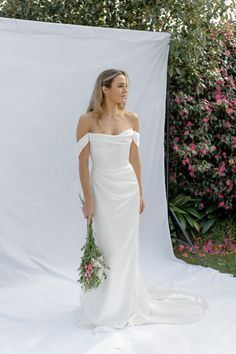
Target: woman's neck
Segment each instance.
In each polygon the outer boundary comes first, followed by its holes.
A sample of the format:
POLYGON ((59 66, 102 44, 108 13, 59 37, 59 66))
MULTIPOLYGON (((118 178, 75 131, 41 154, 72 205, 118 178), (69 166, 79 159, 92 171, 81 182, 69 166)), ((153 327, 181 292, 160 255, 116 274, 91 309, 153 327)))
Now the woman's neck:
POLYGON ((115 115, 120 113, 120 109, 119 109, 117 104, 115 104, 109 103, 104 106, 106 107, 103 107, 104 114, 104 118, 109 119, 113 119, 111 118, 115 116, 115 115))

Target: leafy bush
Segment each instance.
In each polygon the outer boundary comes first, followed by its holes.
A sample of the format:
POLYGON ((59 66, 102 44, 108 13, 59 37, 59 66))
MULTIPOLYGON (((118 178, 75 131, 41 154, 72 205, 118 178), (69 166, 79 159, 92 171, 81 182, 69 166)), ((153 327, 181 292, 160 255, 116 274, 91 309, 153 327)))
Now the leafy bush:
POLYGON ((227 30, 219 30, 210 36, 213 44, 221 54, 218 67, 211 71, 207 71, 204 78, 190 96, 182 92, 178 92, 172 97, 171 108, 171 120, 170 135, 172 139, 171 144, 170 173, 170 187, 175 194, 177 185, 177 192, 183 192, 192 196, 197 196, 201 198, 199 205, 202 210, 206 210, 210 206, 216 205, 225 212, 229 212, 235 209, 236 203, 236 133, 236 96, 235 92, 236 62, 236 42, 233 31, 229 24, 227 30))

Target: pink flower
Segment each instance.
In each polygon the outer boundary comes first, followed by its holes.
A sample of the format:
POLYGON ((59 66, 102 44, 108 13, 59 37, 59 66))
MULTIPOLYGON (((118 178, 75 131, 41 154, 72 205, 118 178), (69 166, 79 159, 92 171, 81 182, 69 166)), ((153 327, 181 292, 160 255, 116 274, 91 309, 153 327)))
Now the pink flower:
POLYGON ((230 115, 235 112, 234 111, 232 108, 227 108, 226 111, 227 114, 230 115))
POLYGON ((204 207, 204 203, 202 201, 200 204, 200 208, 203 209, 204 207))
POLYGON ((206 111, 211 112, 213 110, 207 105, 204 107, 206 111))
POLYGON ((233 186, 230 179, 227 179, 226 184, 229 188, 231 191, 233 188, 233 186))
POLYGON ((187 131, 184 131, 184 135, 189 135, 189 130, 185 130, 187 131))
POLYGON ((193 99, 193 97, 191 96, 187 96, 187 101, 191 102, 193 99))
POLYGON ((235 109, 236 107, 236 98, 235 100, 231 100, 230 102, 234 107, 235 109))
POLYGON ((184 159, 183 158, 182 163, 184 165, 186 165, 186 163, 189 163, 189 158, 188 157, 184 159))
POLYGON ((178 248, 179 252, 180 251, 184 250, 185 246, 181 244, 180 244, 178 248))
POLYGON ((219 206, 224 207, 225 205, 224 201, 221 201, 219 204, 219 206))
POLYGON ((182 256, 186 258, 187 256, 187 254, 186 253, 182 253, 182 256))
POLYGON ((203 246, 203 250, 206 252, 210 253, 212 249, 212 240, 208 240, 206 244, 203 246))
POLYGON ((226 99, 226 96, 221 93, 222 92, 217 91, 213 93, 213 97, 215 100, 217 105, 221 105, 222 101, 226 99))
POLYGON ((224 85, 224 81, 221 77, 221 79, 218 79, 216 82, 217 85, 219 85, 223 86, 224 85))
POLYGON ((236 148, 236 137, 232 137, 233 141, 232 147, 235 148, 236 148))
POLYGON ((175 96, 175 101, 178 105, 179 101, 179 97, 177 96, 175 96))
POLYGON ((225 50, 224 53, 225 56, 229 57, 231 53, 230 52, 229 50, 225 50))
POLYGON ((209 118, 207 117, 205 117, 201 120, 205 123, 207 123, 209 120, 209 118))
POLYGON ((196 145, 192 143, 188 146, 192 149, 190 150, 197 151, 196 149, 196 145))
POLYGON ((206 155, 207 151, 206 148, 202 148, 201 151, 202 154, 205 155, 206 155))
POLYGON ((231 128, 233 126, 230 122, 226 122, 225 125, 225 127, 231 128))
POLYGON ((174 144, 173 146, 173 150, 176 150, 174 151, 178 150, 179 150, 179 149, 178 145, 174 144))
POLYGON ((175 144, 176 143, 178 142, 180 138, 179 137, 175 137, 174 140, 175 144))
POLYGON ((224 175, 225 170, 226 172, 225 164, 226 163, 222 162, 219 168, 219 173, 220 175, 224 175))
POLYGON ((189 127, 193 126, 193 123, 189 121, 187 122, 187 126, 191 126, 189 127))
POLYGON ((194 175, 194 173, 193 168, 191 164, 189 164, 188 168, 190 176, 193 177, 194 175))

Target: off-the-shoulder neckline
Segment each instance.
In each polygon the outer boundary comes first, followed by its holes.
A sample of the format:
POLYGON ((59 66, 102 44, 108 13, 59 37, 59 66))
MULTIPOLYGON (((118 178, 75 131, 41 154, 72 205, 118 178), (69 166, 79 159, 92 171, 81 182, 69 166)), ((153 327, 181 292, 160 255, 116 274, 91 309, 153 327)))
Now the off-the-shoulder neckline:
POLYGON ((129 128, 125 130, 118 134, 114 134, 102 133, 89 132, 88 134, 100 135, 113 136, 111 137, 115 136, 119 136, 127 131, 132 130, 133 130, 134 133, 140 134, 134 130, 132 129, 134 128, 129 128))

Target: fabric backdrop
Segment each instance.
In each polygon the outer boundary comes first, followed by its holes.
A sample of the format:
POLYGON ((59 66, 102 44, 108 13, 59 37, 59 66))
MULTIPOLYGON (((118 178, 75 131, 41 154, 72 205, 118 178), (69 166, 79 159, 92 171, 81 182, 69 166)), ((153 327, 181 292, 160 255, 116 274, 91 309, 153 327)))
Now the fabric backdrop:
POLYGON ((168 225, 164 172, 164 130, 167 62, 170 37, 168 33, 139 31, 50 23, 0 18, 0 159, 1 163, 0 186, 0 254, 1 258, 0 299, 0 342, 1 354, 33 354, 116 353, 118 348, 123 353, 163 353, 200 354, 236 353, 233 343, 233 333, 235 329, 236 308, 234 300, 236 293, 236 280, 230 275, 200 266, 193 266, 177 259, 173 252, 168 225), (102 71, 111 68, 127 70, 131 83, 126 109, 137 113, 140 118, 140 150, 143 187, 146 206, 144 213, 140 215, 140 261, 142 273, 147 286, 176 287, 196 292, 206 297, 211 307, 211 311, 205 320, 189 325, 169 325, 163 324, 143 326, 116 332, 112 336, 78 328, 75 316, 80 290, 77 271, 86 234, 86 221, 83 216, 79 196, 82 191, 79 179, 76 136, 76 129, 79 117, 87 108, 97 75, 102 71))

